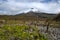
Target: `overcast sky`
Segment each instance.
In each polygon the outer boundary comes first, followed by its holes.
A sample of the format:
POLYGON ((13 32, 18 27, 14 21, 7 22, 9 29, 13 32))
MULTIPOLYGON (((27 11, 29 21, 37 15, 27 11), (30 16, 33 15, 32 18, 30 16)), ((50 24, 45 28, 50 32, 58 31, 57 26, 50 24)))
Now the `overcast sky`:
POLYGON ((15 14, 20 12, 21 11, 27 10, 31 8, 36 8, 40 11, 50 13, 56 13, 60 12, 60 0, 0 0, 0 14, 15 14))

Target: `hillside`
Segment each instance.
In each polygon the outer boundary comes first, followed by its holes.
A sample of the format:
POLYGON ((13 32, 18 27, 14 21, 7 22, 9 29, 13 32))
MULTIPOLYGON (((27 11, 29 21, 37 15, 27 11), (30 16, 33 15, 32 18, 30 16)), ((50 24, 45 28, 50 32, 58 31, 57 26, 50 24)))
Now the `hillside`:
POLYGON ((34 20, 39 19, 43 19, 50 18, 48 19, 53 18, 57 15, 55 14, 51 14, 40 12, 42 13, 33 12, 29 12, 27 13, 22 13, 14 15, 0 15, 0 19, 5 19, 9 20, 7 19, 12 20, 24 20, 22 19, 27 20, 34 20))
POLYGON ((60 21, 60 12, 56 17, 57 18, 53 18, 55 19, 53 20, 60 21))

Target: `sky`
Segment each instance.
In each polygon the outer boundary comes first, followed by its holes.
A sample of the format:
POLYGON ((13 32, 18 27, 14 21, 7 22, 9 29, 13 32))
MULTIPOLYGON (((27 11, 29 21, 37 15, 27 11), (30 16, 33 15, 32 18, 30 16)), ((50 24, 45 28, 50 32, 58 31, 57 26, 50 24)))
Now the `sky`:
POLYGON ((0 0, 0 14, 4 14, 2 15, 6 14, 10 15, 13 14, 11 15, 17 14, 22 11, 25 11, 30 9, 31 8, 35 8, 42 12, 51 13, 59 13, 60 11, 60 0, 0 0))

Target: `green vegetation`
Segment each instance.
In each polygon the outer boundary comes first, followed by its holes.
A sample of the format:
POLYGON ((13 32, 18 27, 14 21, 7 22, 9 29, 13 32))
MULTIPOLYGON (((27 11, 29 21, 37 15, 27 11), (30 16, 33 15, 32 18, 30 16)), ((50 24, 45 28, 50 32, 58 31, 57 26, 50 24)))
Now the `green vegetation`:
POLYGON ((58 14, 57 15, 54 19, 54 20, 59 21, 60 21, 60 13, 58 14))
POLYGON ((2 27, 0 27, 0 40, 46 40, 48 39, 43 36, 45 35, 40 34, 40 33, 37 27, 32 27, 23 25, 21 26, 13 26, 5 25, 2 27))

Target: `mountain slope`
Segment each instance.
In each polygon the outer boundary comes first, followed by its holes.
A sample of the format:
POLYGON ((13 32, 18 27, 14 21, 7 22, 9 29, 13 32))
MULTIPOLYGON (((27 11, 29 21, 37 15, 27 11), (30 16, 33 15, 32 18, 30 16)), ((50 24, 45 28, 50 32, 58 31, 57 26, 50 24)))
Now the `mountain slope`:
POLYGON ((34 11, 31 10, 25 13, 22 13, 24 12, 14 15, 0 15, 0 19, 13 20, 38 20, 36 19, 40 20, 44 20, 49 18, 50 19, 55 17, 57 15, 55 14, 50 14, 42 12, 34 11))
POLYGON ((27 17, 29 16, 33 16, 37 17, 46 18, 55 17, 57 15, 55 14, 51 14, 40 12, 42 13, 32 12, 32 11, 27 13, 23 13, 15 15, 16 16, 27 16, 27 17))

